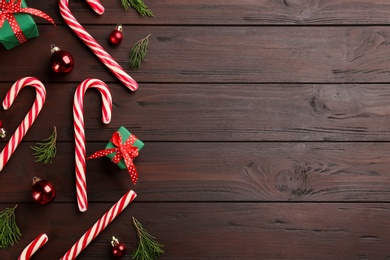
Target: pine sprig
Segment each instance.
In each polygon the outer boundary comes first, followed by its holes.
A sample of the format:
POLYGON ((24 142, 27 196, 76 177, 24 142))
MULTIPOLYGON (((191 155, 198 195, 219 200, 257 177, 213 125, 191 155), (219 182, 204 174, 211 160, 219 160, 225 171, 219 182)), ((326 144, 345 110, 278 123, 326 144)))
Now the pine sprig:
POLYGON ((56 154, 56 149, 57 131, 55 125, 54 128, 53 132, 49 138, 45 139, 43 143, 37 143, 37 146, 34 146, 30 148, 34 151, 33 154, 36 159, 36 162, 43 162, 44 164, 51 163, 56 154))
POLYGON ((143 1, 144 0, 121 0, 123 6, 126 12, 130 7, 133 7, 140 15, 145 16, 154 17, 154 15, 153 13, 143 1))
POLYGON ((21 236, 20 230, 19 229, 16 223, 15 212, 16 207, 17 209, 17 204, 15 207, 11 208, 7 208, 3 211, 0 212, 0 248, 6 248, 13 245, 19 241, 21 236))
POLYGON ((147 53, 147 49, 149 44, 149 38, 151 35, 150 33, 148 36, 137 41, 131 49, 129 53, 129 67, 133 69, 139 69, 143 60, 145 59, 147 53))
POLYGON ((133 217, 132 218, 133 224, 136 230, 138 238, 138 245, 135 251, 132 253, 131 258, 135 260, 152 260, 156 259, 161 256, 160 255, 164 253, 164 250, 162 249, 163 245, 159 244, 156 240, 156 238, 149 234, 146 229, 144 229, 142 225, 138 220, 133 217))

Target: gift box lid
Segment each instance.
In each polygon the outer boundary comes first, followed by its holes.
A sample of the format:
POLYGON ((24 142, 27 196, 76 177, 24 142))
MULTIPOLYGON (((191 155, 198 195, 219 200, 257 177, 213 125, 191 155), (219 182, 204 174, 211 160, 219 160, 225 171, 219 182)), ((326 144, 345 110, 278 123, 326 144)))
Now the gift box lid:
MULTIPOLYGON (((38 28, 33 18, 30 14, 16 13, 14 16, 26 38, 29 39, 39 36, 38 28)), ((0 29, 0 41, 5 47, 8 50, 20 45, 20 43, 14 34, 14 33, 7 19, 3 25, 0 29)), ((21 6, 24 8, 27 6, 24 0, 22 0, 21 6)))
MULTIPOLYGON (((121 126, 118 130, 122 137, 122 143, 123 143, 130 137, 131 133, 125 127, 121 126)), ((137 139, 132 145, 137 147, 139 151, 144 147, 144 143, 141 140, 137 139)), ((122 169, 126 169, 127 168, 125 163, 123 159, 118 163, 118 167, 122 169)), ((105 148, 105 149, 114 148, 115 146, 112 142, 108 142, 105 148)), ((115 154, 117 153, 112 153, 106 156, 111 159, 115 156, 115 154)))

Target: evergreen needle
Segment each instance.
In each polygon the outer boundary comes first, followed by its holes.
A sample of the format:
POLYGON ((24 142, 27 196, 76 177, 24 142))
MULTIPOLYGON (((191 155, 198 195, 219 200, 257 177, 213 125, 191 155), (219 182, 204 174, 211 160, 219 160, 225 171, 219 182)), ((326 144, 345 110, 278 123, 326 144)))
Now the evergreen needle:
POLYGON ((140 15, 145 16, 154 17, 154 15, 153 13, 143 1, 144 0, 121 0, 123 6, 126 12, 130 7, 133 7, 140 15))
POLYGON ((44 164, 51 163, 56 154, 56 149, 57 131, 55 125, 54 128, 53 132, 49 138, 45 139, 43 143, 37 143, 37 146, 34 146, 30 148, 34 151, 33 154, 36 159, 36 162, 43 162, 44 164))
POLYGON ((7 208, 3 211, 0 212, 0 248, 6 248, 13 245, 19 241, 21 236, 20 230, 19 229, 16 223, 15 212, 16 207, 17 209, 17 204, 15 207, 11 208, 7 208))
POLYGON ((160 255, 164 253, 164 250, 162 249, 163 245, 159 244, 152 235, 149 234, 146 229, 144 229, 142 225, 138 220, 133 217, 132 216, 133 224, 137 232, 138 240, 138 245, 135 251, 132 253, 131 258, 135 260, 152 260, 156 259, 161 256, 160 255))
POLYGON ((129 67, 133 69, 137 69, 141 67, 141 63, 145 58, 147 53, 147 49, 149 44, 149 38, 151 35, 150 33, 148 36, 137 41, 131 49, 129 53, 129 67))

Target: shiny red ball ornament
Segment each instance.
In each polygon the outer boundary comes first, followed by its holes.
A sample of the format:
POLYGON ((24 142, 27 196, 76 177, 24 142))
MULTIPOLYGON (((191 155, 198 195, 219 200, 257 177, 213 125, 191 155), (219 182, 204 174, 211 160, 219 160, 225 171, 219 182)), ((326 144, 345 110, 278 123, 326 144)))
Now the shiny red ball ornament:
POLYGON ((123 37, 123 36, 122 32, 123 28, 121 24, 120 24, 116 26, 114 30, 110 33, 109 38, 109 43, 113 45, 117 45, 122 41, 123 37))
POLYGON ((116 257, 123 257, 126 253, 126 248, 124 244, 120 243, 118 239, 114 236, 112 238, 111 244, 113 248, 112 249, 112 254, 116 257))
POLYGON ((56 193, 56 191, 54 187, 53 184, 46 180, 42 180, 38 177, 33 177, 32 195, 33 198, 38 204, 43 205, 50 203, 55 197, 56 193))
POLYGON ((66 74, 72 71, 72 70, 74 66, 74 62, 73 58, 71 54, 65 51, 61 51, 58 47, 52 44, 51 46, 51 50, 52 56, 50 62, 51 69, 56 73, 61 74, 66 74))

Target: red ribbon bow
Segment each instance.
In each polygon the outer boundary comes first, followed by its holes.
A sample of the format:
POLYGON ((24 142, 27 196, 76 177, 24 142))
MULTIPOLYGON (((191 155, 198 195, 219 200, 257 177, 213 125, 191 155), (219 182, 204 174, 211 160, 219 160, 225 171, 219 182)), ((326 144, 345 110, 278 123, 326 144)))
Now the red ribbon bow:
POLYGON ((122 138, 121 134, 117 130, 113 135, 110 141, 117 147, 97 151, 86 159, 93 159, 105 156, 112 153, 117 152, 111 160, 116 164, 118 164, 122 158, 123 158, 127 168, 132 180, 133 184, 136 184, 138 178, 138 174, 136 170, 135 166, 133 162, 134 158, 138 156, 139 152, 138 148, 136 146, 132 146, 137 139, 132 133, 127 140, 122 144, 122 138))
POLYGON ((7 4, 6 0, 0 0, 0 29, 4 24, 7 19, 12 30, 20 43, 23 43, 27 41, 26 37, 23 33, 18 23, 15 18, 14 13, 24 13, 33 15, 38 16, 45 19, 49 21, 55 25, 55 24, 52 18, 43 12, 37 9, 31 8, 21 8, 22 0, 10 0, 7 4))

